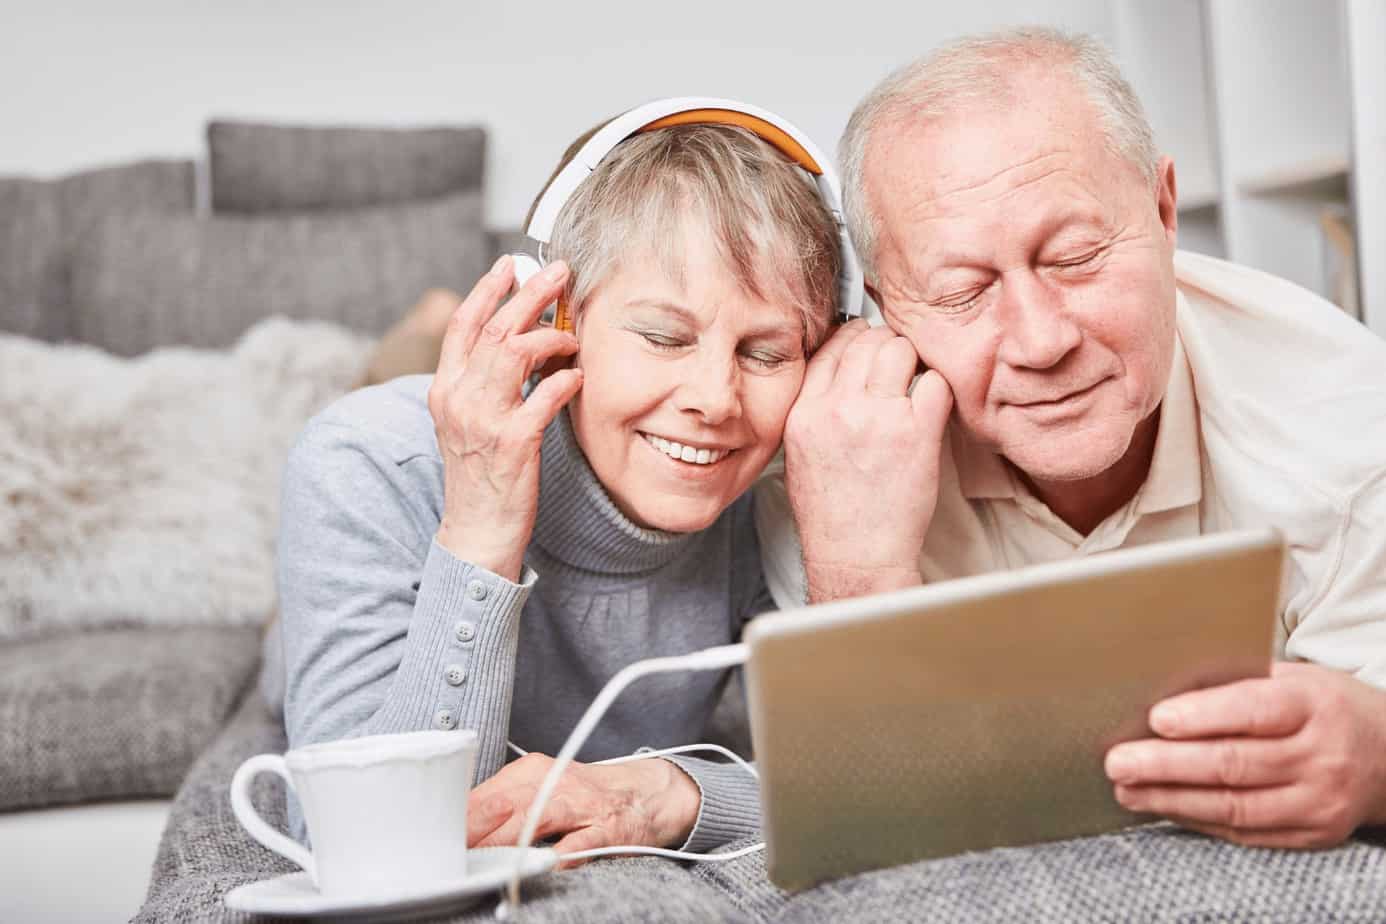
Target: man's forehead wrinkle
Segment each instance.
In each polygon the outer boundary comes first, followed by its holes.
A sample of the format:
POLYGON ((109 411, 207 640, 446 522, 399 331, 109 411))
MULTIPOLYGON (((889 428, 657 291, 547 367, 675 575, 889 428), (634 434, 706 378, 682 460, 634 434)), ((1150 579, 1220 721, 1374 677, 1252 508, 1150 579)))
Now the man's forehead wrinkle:
MULTIPOLYGON (((968 208, 992 202, 1031 184, 1044 180, 1067 169, 1064 160, 1070 152, 1059 150, 1051 150, 1004 167, 987 176, 966 181, 959 185, 947 186, 950 176, 946 173, 939 176, 934 183, 935 190, 932 200, 941 203, 960 202, 956 208, 968 208)), ((951 206, 948 211, 956 210, 951 206)))

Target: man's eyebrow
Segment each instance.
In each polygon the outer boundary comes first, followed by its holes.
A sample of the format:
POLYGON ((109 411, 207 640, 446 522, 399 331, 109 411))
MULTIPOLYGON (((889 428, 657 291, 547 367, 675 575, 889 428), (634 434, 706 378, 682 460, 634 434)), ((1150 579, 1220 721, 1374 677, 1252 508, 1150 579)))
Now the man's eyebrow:
MULTIPOLYGON (((1094 243, 1112 233, 1110 222, 1100 211, 1093 209, 1080 212, 1061 212, 1057 214, 1041 215, 1024 231, 1036 238, 1036 247, 1041 248, 1057 243, 1064 243, 1073 238, 1092 238, 1094 243)), ((932 259, 932 271, 987 269, 988 261, 977 254, 946 245, 940 248, 932 259)))

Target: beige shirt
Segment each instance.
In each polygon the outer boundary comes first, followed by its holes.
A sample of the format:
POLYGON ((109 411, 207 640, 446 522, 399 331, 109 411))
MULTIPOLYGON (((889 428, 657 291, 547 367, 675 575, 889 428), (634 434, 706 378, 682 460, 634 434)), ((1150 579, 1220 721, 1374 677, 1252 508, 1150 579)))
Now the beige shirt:
MULTIPOLYGON (((1174 258, 1178 285, 1175 353, 1149 476, 1133 499, 1083 537, 1028 491, 1001 457, 973 443, 951 422, 943 449, 939 501, 922 550, 921 574, 932 582, 1167 540, 1248 527, 1275 526, 1287 536, 1289 555, 1277 642, 1277 654, 1352 672, 1378 687, 1386 687, 1386 343, 1319 297, 1276 277, 1204 256, 1181 252, 1174 258)), ((757 486, 757 520, 769 585, 780 607, 802 604, 805 584, 797 540, 778 468, 757 486)))

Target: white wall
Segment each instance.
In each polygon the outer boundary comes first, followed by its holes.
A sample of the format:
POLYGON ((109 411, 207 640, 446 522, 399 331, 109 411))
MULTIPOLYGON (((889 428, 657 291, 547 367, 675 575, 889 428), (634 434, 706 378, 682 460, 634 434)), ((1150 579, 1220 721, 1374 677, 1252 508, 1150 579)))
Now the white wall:
POLYGON ((215 2, 208 0, 51 0, 0 1, 0 173, 51 174, 141 156, 200 156, 203 125, 210 116, 379 124, 480 121, 491 128, 488 219, 494 226, 516 225, 569 140, 598 120, 653 96, 697 94, 738 97, 784 114, 827 148, 833 148, 855 101, 884 74, 950 36, 1008 25, 1042 22, 1114 39, 1111 8, 1106 0, 858 1, 829 4, 712 0, 686 5, 633 0, 355 3, 302 0, 215 2))

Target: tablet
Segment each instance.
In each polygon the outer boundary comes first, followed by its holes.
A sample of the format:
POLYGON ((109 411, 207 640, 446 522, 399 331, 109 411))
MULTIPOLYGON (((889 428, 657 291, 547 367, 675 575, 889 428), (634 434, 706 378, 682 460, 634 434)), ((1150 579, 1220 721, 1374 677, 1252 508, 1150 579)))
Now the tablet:
POLYGON ((1153 703, 1178 692, 1269 674, 1285 544, 1278 532, 1263 531, 1216 534, 764 615, 748 625, 747 695, 760 782, 770 879, 789 890, 860 871, 967 851, 1094 834, 1150 819, 1119 807, 1103 769, 1104 754, 1116 742, 1150 736, 1146 717, 1153 703))

